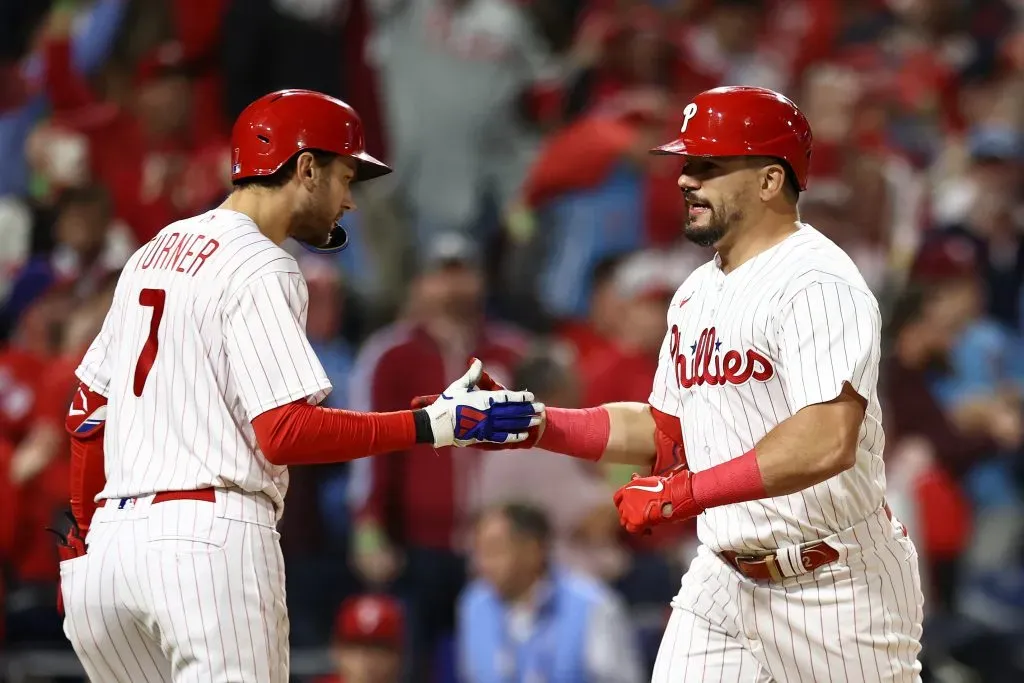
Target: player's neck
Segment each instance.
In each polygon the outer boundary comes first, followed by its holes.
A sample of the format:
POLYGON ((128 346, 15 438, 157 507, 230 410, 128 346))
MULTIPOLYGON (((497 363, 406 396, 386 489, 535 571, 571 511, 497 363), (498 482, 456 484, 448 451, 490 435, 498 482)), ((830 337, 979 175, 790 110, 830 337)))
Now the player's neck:
POLYGON ((288 236, 289 215, 285 202, 277 201, 276 193, 254 188, 243 188, 233 191, 218 208, 239 212, 252 219, 262 233, 276 244, 281 245, 288 236))
POLYGON ((748 226, 733 239, 716 245, 722 269, 726 275, 746 262, 780 243, 795 232, 798 228, 796 215, 785 216, 771 215, 757 224, 748 226))

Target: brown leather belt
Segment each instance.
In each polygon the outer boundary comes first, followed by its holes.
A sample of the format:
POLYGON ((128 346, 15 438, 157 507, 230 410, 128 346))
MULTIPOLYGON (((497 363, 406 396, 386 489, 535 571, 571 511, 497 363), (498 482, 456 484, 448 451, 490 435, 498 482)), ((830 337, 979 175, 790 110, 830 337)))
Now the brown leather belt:
POLYGON ((209 502, 216 502, 215 491, 214 487, 204 488, 205 489, 191 490, 165 491, 155 494, 151 504, 155 504, 168 501, 179 500, 195 500, 209 502))
MULTIPOLYGON (((839 552, 824 541, 817 541, 791 549, 788 553, 782 550, 763 555, 741 555, 733 551, 720 551, 719 556, 740 573, 753 580, 779 582, 789 577, 811 572, 820 567, 836 561, 839 557, 839 552), (784 555, 795 555, 795 563, 779 556, 784 555)), ((893 516, 888 504, 884 502, 883 509, 890 522, 893 516)), ((903 534, 907 533, 904 527, 903 534)))

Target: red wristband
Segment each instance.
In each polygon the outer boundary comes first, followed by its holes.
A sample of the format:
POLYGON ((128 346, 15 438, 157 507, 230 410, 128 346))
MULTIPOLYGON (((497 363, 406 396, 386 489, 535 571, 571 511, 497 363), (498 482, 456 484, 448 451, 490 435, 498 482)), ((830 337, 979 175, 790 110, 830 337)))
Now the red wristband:
POLYGON ((764 498, 767 494, 754 448, 742 455, 727 462, 693 474, 692 481, 692 492, 694 500, 703 509, 764 498))
POLYGON ((581 409, 550 408, 545 409, 546 415, 546 422, 543 433, 537 445, 546 450, 592 461, 600 460, 607 446, 610 435, 610 415, 604 407, 581 409))

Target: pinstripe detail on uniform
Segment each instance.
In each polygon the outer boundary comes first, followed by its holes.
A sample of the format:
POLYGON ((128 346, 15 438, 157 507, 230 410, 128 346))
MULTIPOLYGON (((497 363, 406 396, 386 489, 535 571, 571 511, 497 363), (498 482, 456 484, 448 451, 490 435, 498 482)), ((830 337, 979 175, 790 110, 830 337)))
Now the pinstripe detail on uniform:
MULTIPOLYGON (((61 572, 66 610, 65 631, 92 680, 119 683, 154 682, 197 683, 247 681, 258 683, 287 683, 289 666, 288 641, 289 623, 284 597, 283 563, 276 530, 271 526, 222 517, 212 503, 188 500, 165 502, 150 506, 151 495, 122 508, 114 500, 98 511, 89 535, 89 553, 61 564, 61 572)), ((270 500, 262 496, 252 504, 272 508, 270 500)), ((225 493, 228 497, 258 494, 225 493)))
POLYGON ((678 290, 668 311, 668 327, 650 400, 654 407, 680 417, 689 467, 697 472, 748 452, 771 429, 807 405, 836 398, 847 380, 869 402, 854 468, 816 486, 792 495, 711 509, 697 520, 700 539, 714 550, 761 551, 821 538, 860 521, 881 504, 885 483, 882 455, 884 440, 876 388, 881 325, 878 304, 851 260, 841 249, 808 225, 798 232, 725 276, 714 260, 696 270, 678 290), (756 375, 745 382, 679 384, 680 373, 689 378, 696 347, 706 330, 714 330, 709 371, 730 367, 729 351, 744 359, 749 351, 767 359, 773 368, 769 379, 757 382, 756 375), (673 329, 677 330, 677 355, 673 355, 673 329))
POLYGON ((301 399, 318 404, 333 388, 305 336, 308 293, 295 259, 265 236, 246 215, 218 209, 168 226, 130 258, 118 281, 111 309, 75 374, 90 388, 107 398, 104 440, 106 483, 98 498, 107 500, 92 522, 88 554, 62 565, 66 632, 93 681, 284 682, 288 680, 289 658, 283 567, 276 528, 288 486, 288 470, 267 461, 257 445, 250 420, 267 410, 301 399), (147 505, 154 492, 211 488, 216 488, 215 502, 186 500, 147 505))
POLYGON ((88 387, 108 397, 108 422, 104 440, 107 480, 101 498, 128 497, 155 491, 227 486, 266 493, 280 509, 287 489, 287 469, 269 463, 258 449, 250 420, 261 412, 303 398, 319 403, 333 388, 305 336, 308 293, 295 259, 264 236, 249 218, 237 212, 217 210, 168 226, 129 260, 117 285, 111 310, 76 373, 88 387), (141 397, 132 392, 137 359, 149 333, 153 310, 138 303, 143 289, 165 290, 166 302, 158 333, 159 347, 141 397), (216 248, 194 275, 173 268, 156 266, 172 262, 155 255, 172 242, 172 235, 196 235, 217 242, 216 248))
POLYGON ((807 406, 835 399, 847 382, 867 401, 854 468, 795 494, 709 509, 697 518, 701 550, 683 580, 658 657, 653 683, 680 683, 685 681, 874 682, 920 681, 919 654, 923 606, 916 550, 896 519, 891 521, 882 510, 885 492, 884 437, 877 391, 881 321, 877 302, 851 259, 835 244, 808 225, 726 275, 715 259, 695 271, 679 288, 668 310, 666 335, 650 400, 651 406, 679 417, 690 470, 703 471, 749 451, 773 428, 807 406), (743 577, 717 556, 722 549, 748 554, 789 548, 822 538, 841 551, 840 561, 777 583, 755 583, 743 577))
POLYGON ((652 683, 775 681, 779 683, 819 683, 916 683, 920 681, 919 651, 923 615, 917 553, 909 539, 880 511, 828 540, 842 552, 840 560, 813 572, 772 584, 754 582, 740 575, 703 545, 683 579, 659 652, 652 683))

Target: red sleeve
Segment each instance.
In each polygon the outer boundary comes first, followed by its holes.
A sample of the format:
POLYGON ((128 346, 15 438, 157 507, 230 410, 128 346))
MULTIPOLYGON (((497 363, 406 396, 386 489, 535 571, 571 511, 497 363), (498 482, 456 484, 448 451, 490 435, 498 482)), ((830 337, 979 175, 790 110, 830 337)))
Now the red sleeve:
POLYGON ((364 413, 313 406, 302 400, 264 412, 252 421, 258 444, 268 460, 277 465, 319 464, 344 462, 376 454, 409 448, 416 444, 416 429, 412 411, 364 413))
POLYGON ((70 499, 72 512, 83 532, 87 531, 97 505, 95 499, 105 484, 103 440, 108 399, 80 383, 67 414, 65 427, 71 438, 70 499))
POLYGON ((676 416, 660 411, 652 406, 650 409, 656 425, 655 435, 656 449, 656 456, 652 474, 663 474, 673 469, 686 466, 686 459, 680 422, 676 416))

